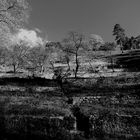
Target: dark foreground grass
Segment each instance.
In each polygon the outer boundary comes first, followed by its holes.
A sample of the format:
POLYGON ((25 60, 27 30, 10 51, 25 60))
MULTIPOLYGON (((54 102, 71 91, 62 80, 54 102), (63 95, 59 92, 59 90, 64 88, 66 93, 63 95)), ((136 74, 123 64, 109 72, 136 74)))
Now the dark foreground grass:
POLYGON ((40 86, 49 86, 47 87, 51 86, 52 87, 57 86, 57 84, 55 80, 49 79, 38 77, 29 77, 25 78, 13 77, 5 77, 7 78, 2 77, 1 79, 0 77, 0 85, 9 85, 24 86, 37 86, 35 85, 40 86))
POLYGON ((140 135, 140 108, 139 95, 140 89, 139 78, 130 76, 121 76, 113 78, 114 77, 108 78, 103 77, 91 79, 84 78, 74 79, 67 79, 67 82, 64 83, 64 93, 62 96, 62 92, 59 86, 54 80, 50 80, 43 78, 0 78, 0 84, 4 88, 0 90, 0 135, 1 139, 5 139, 9 140, 14 139, 26 140, 30 139, 39 140, 51 139, 62 140, 82 140, 87 139, 98 140, 102 139, 106 140, 119 139, 138 139, 140 135), (70 97, 74 98, 77 97, 79 98, 89 96, 89 95, 94 97, 101 96, 101 98, 93 100, 93 102, 85 100, 85 101, 79 104, 68 104, 67 99, 70 97), (70 131, 73 130, 74 120, 75 116, 77 120, 77 132, 75 133, 70 131), (73 108, 77 108, 76 113, 73 112, 73 108), (21 87, 17 88, 11 90, 12 87, 21 87), (86 127, 83 126, 84 122, 85 122, 86 127), (25 87, 25 90, 21 89, 25 87), (69 118, 71 115, 72 119, 69 118), (38 86, 40 88, 38 91, 38 86))

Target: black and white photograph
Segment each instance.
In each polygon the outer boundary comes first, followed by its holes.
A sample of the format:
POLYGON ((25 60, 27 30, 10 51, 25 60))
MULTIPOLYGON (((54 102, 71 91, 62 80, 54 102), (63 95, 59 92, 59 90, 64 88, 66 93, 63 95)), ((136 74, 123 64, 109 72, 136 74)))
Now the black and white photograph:
POLYGON ((140 0, 0 0, 0 140, 140 140, 140 0))

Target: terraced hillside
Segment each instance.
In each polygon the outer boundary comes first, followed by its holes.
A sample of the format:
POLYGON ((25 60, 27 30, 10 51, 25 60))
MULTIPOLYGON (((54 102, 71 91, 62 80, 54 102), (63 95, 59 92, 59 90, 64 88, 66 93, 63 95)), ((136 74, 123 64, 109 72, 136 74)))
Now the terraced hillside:
POLYGON ((125 52, 120 54, 112 55, 112 57, 115 61, 117 65, 122 67, 125 68, 126 68, 130 70, 140 70, 140 64, 139 66, 140 62, 140 50, 129 50, 131 51, 127 51, 125 52))
POLYGON ((72 140, 76 139, 85 139, 92 138, 93 140, 101 136, 103 140, 125 139, 138 138, 140 137, 140 129, 139 125, 140 113, 140 101, 139 97, 140 87, 140 75, 135 73, 130 75, 128 73, 124 75, 120 75, 116 77, 89 78, 73 79, 67 79, 69 82, 64 84, 64 90, 65 94, 63 94, 60 88, 54 80, 50 80, 43 78, 32 79, 18 78, 1 78, 0 83, 0 114, 0 119, 1 117, 0 126, 1 124, 0 131, 6 131, 2 137, 8 140, 12 138, 17 139, 26 140, 26 137, 30 137, 34 139, 53 139, 60 140, 67 139, 71 138, 72 140), (130 121, 131 119, 131 123, 127 123, 130 121))

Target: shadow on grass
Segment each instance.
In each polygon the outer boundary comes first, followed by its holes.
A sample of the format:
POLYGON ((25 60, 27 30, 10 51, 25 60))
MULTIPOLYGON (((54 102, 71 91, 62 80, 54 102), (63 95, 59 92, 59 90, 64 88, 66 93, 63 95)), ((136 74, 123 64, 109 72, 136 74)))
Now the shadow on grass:
POLYGON ((25 85, 30 86, 37 86, 35 85, 42 86, 49 86, 47 87, 51 86, 52 87, 57 86, 57 84, 55 80, 49 79, 38 77, 29 77, 25 78, 13 77, 7 77, 9 78, 5 77, 7 78, 0 78, 0 85, 12 85, 23 86, 27 86, 25 85))

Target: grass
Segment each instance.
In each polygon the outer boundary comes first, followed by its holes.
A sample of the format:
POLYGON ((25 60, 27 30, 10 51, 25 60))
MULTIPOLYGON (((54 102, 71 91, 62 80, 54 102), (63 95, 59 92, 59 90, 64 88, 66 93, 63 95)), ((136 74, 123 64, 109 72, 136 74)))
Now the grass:
MULTIPOLYGON (((44 78, 29 79, 25 78, 0 78, 0 90, 1 118, 6 119, 6 130, 9 135, 14 135, 16 131, 19 135, 24 137, 27 132, 27 120, 30 125, 29 127, 34 131, 30 131, 30 135, 37 135, 41 139, 46 138, 50 139, 54 138, 57 139, 59 134, 59 139, 74 139, 79 137, 79 139, 86 138, 81 134, 70 134, 70 131, 61 127, 56 126, 56 125, 65 123, 60 119, 56 124, 48 123, 50 121, 50 117, 69 116, 73 116, 73 113, 71 109, 74 105, 70 105, 67 103, 68 97, 72 97, 74 101, 76 106, 78 106, 83 114, 87 116, 97 116, 96 120, 103 120, 102 129, 103 133, 108 135, 113 134, 119 136, 130 134, 133 136, 139 136, 140 132, 140 128, 134 122, 130 127, 126 122, 127 119, 123 119, 124 116, 132 116, 134 121, 137 116, 137 121, 140 116, 140 101, 139 97, 140 87, 140 73, 131 73, 125 72, 125 73, 115 77, 85 78, 80 78, 76 80, 71 78, 66 80, 69 81, 64 84, 65 94, 66 95, 62 96, 62 92, 57 84, 53 80, 49 80, 44 78), (106 117, 102 119, 100 118, 102 115, 104 116, 106 117), (117 123, 116 119, 121 119, 117 123), (45 129, 48 124, 48 130, 45 129), (111 120, 115 117, 115 121, 111 120), (105 111, 108 115, 105 116, 105 111), (21 133, 25 131, 25 134, 21 133)), ((0 123, 3 124, 3 122, 0 123)))

